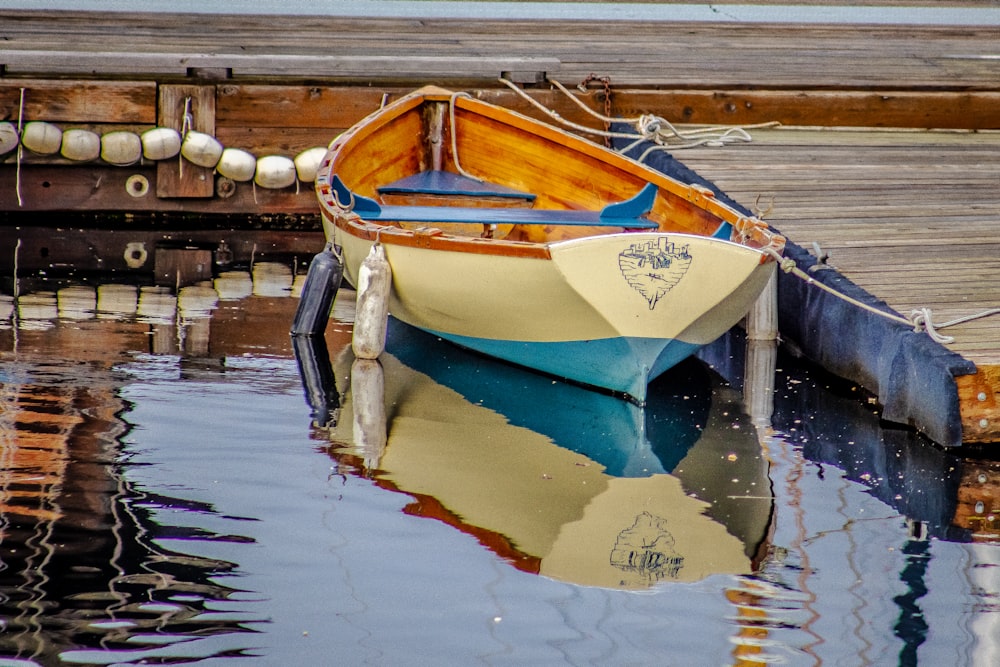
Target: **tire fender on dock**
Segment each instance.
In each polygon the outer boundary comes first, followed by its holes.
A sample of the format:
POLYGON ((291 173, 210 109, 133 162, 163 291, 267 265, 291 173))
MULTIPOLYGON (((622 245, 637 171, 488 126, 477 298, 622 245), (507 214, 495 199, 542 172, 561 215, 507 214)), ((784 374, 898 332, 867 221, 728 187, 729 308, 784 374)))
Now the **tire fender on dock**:
POLYGON ((375 243, 370 252, 361 265, 358 275, 356 317, 352 341, 352 349, 357 357, 367 359, 375 359, 384 351, 388 316, 388 304, 391 281, 391 270, 385 255, 385 248, 379 243, 375 243))

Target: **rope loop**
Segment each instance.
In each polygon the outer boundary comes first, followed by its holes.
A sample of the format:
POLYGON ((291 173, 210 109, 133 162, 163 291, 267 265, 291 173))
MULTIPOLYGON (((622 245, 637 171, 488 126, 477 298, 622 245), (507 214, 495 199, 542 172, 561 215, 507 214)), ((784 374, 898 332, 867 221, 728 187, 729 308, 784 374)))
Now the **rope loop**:
POLYGON ((351 212, 354 208, 356 203, 353 191, 349 191, 349 200, 346 204, 339 199, 339 195, 335 189, 331 188, 329 193, 332 195, 335 204, 342 212, 347 213, 351 212))
POLYGON ((928 308, 924 307, 912 311, 909 318, 915 332, 925 331, 931 338, 937 342, 944 344, 954 342, 954 337, 946 336, 938 333, 932 319, 932 311, 928 308))
POLYGON ((647 140, 652 141, 657 137, 661 129, 661 119, 654 115, 641 115, 637 124, 637 129, 642 136, 647 140))

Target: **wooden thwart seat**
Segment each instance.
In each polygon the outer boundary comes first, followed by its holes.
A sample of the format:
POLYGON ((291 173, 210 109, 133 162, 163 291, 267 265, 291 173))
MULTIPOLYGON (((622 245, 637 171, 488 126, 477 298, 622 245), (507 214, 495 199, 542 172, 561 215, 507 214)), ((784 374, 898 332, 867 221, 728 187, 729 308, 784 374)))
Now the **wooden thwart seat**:
POLYGON ((534 202, 536 194, 521 191, 497 184, 479 180, 451 172, 439 170, 427 170, 376 188, 380 195, 421 195, 452 196, 476 198, 481 197, 505 199, 534 202))
POLYGON ((598 211, 559 210, 526 208, 484 208, 441 206, 414 206, 382 205, 374 200, 351 192, 337 175, 331 185, 335 197, 342 206, 348 207, 364 219, 371 221, 487 224, 526 224, 618 227, 632 229, 656 229, 658 224, 643 217, 651 210, 657 194, 657 186, 648 183, 636 196, 622 202, 609 205, 598 211))

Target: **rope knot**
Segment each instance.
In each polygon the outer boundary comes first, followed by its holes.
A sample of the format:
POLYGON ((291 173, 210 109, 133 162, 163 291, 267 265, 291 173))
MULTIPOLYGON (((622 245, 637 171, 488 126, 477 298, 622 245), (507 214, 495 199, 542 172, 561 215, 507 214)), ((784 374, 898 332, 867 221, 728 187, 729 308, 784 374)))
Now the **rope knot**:
POLYGON ((925 331, 931 339, 939 343, 946 344, 954 341, 953 337, 942 335, 937 332, 932 319, 932 313, 930 309, 926 307, 912 311, 909 318, 915 332, 925 331))
POLYGON ((657 138, 661 128, 661 119, 653 115, 641 115, 638 120, 637 125, 637 130, 646 140, 653 141, 657 138))

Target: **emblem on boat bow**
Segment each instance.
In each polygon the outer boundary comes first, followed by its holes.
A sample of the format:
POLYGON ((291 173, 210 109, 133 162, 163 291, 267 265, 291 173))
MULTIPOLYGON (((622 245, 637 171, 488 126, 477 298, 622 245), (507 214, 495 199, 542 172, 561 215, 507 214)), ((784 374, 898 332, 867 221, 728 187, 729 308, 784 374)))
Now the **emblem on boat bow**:
POLYGON ((636 516, 632 526, 620 532, 611 554, 610 561, 613 566, 628 573, 636 574, 651 583, 667 578, 677 578, 685 559, 674 550, 675 540, 667 529, 665 519, 645 512, 636 516))
POLYGON ((648 301, 650 311, 656 306, 657 302, 683 278, 692 261, 692 257, 688 252, 689 246, 685 245, 679 248, 665 236, 651 240, 633 244, 618 255, 620 271, 630 286, 641 294, 648 301))

